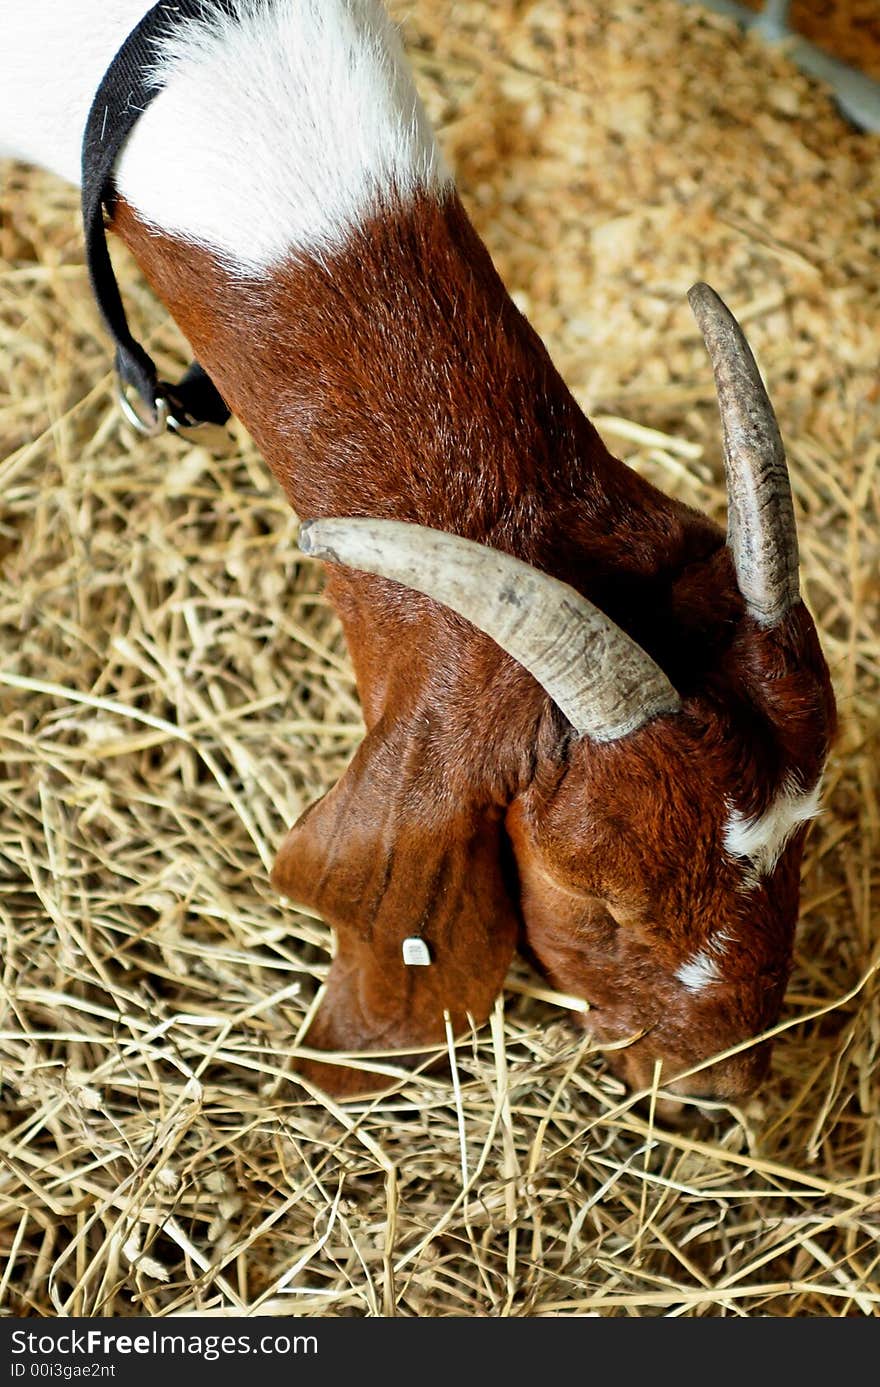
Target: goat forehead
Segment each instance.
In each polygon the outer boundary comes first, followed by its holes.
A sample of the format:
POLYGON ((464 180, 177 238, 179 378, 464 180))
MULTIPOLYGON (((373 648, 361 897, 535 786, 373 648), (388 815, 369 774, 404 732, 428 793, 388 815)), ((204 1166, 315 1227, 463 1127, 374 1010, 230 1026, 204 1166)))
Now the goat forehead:
POLYGON ((377 0, 231 0, 209 20, 176 25, 160 48, 153 76, 161 90, 137 123, 120 160, 116 185, 142 219, 165 232, 213 249, 233 270, 259 275, 297 252, 317 254, 340 248, 358 225, 385 202, 427 190, 442 193, 451 180, 416 91, 395 29, 377 0), (181 131, 185 131, 186 177, 169 177, 169 170, 179 166, 181 131))
POLYGON ((724 846, 729 855, 738 859, 748 859, 751 871, 759 877, 767 875, 773 870, 790 838, 800 825, 814 818, 820 811, 821 779, 810 789, 802 789, 792 777, 788 777, 768 807, 760 816, 748 817, 731 805, 724 828, 724 846))
POLYGON ((707 945, 694 953, 681 965, 677 968, 675 975, 678 980, 689 992, 698 993, 723 979, 722 962, 719 950, 707 945))

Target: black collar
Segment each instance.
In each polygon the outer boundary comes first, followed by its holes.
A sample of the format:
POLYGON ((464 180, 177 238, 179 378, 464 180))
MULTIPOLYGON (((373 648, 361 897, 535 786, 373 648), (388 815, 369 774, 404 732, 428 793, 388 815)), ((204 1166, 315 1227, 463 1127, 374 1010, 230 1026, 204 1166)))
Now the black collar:
POLYGON ((122 406, 128 420, 141 432, 154 435, 169 427, 174 429, 206 423, 223 424, 230 412, 201 366, 194 362, 177 387, 159 380, 156 365, 130 332, 107 247, 104 210, 112 211, 116 193, 113 181, 114 167, 122 145, 157 90, 145 76, 156 59, 156 40, 169 32, 179 20, 208 18, 215 11, 229 8, 228 0, 163 0, 150 9, 120 47, 100 83, 86 123, 82 149, 82 206, 87 264, 92 287, 106 326, 116 342, 116 365, 122 406), (141 406, 136 407, 129 396, 135 391, 141 406))

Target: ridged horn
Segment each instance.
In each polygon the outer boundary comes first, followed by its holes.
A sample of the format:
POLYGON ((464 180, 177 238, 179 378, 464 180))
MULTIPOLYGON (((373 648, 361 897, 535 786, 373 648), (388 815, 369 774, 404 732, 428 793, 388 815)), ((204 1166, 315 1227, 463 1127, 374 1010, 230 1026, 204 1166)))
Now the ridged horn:
POLYGON ((728 544, 732 552, 739 589, 752 616, 764 627, 774 627, 799 599, 798 548, 793 501, 784 449, 775 414, 742 329, 718 295, 706 284, 697 283, 687 297, 707 347, 714 374, 723 430, 728 499, 728 544))
POLYGON ((449 607, 486 634, 535 677, 579 734, 607 742, 623 737, 657 715, 677 711, 681 701, 666 676, 646 652, 600 610, 566 584, 509 555, 455 535, 404 522, 361 518, 306 521, 299 531, 299 547, 306 554, 396 581, 449 607))

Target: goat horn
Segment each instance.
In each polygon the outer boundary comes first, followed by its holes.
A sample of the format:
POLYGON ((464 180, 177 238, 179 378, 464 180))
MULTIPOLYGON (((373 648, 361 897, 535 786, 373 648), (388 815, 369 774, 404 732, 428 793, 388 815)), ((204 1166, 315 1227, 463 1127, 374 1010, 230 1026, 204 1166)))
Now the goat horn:
POLYGON ((579 734, 610 742, 628 734, 656 715, 677 711, 681 700, 667 678, 651 657, 608 617, 568 585, 511 556, 458 536, 409 523, 388 520, 335 518, 306 522, 299 531, 299 547, 304 553, 393 580, 418 591, 452 609, 490 637, 536 678, 579 734))
POLYGON ((773 409, 741 327, 717 294, 707 285, 699 282, 688 292, 688 300, 702 334, 712 364, 723 430, 728 497, 728 543, 732 552, 739 589, 752 616, 764 627, 775 626, 799 599, 798 548, 793 501, 783 444, 773 409))

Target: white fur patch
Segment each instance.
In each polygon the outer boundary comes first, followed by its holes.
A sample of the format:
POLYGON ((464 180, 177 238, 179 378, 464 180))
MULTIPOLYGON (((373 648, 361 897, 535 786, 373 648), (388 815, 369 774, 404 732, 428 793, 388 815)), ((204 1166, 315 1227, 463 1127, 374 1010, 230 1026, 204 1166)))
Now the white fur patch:
POLYGON ((352 229, 396 194, 406 201, 421 189, 443 192, 451 179, 416 91, 396 30, 379 0, 234 0, 234 15, 220 13, 210 21, 176 25, 157 57, 154 79, 161 88, 136 125, 119 161, 116 186, 143 218, 161 230, 214 249, 233 269, 258 275, 298 250, 320 255, 343 246, 352 229))
POLYGON ((87 116, 98 85, 118 48, 146 11, 151 0, 28 0, 24 4, 0 3, 0 154, 39 165, 72 182, 79 183, 82 139, 87 116))
POLYGON ((820 811, 821 781, 811 790, 803 792, 790 776, 767 810, 758 818, 747 818, 732 807, 724 831, 725 850, 733 857, 748 860, 753 878, 768 875, 776 865, 788 840, 800 825, 814 818, 820 811))
POLYGON ((688 991, 698 993, 708 986, 722 980, 722 975, 717 962, 708 948, 703 948, 677 969, 675 975, 688 991))

